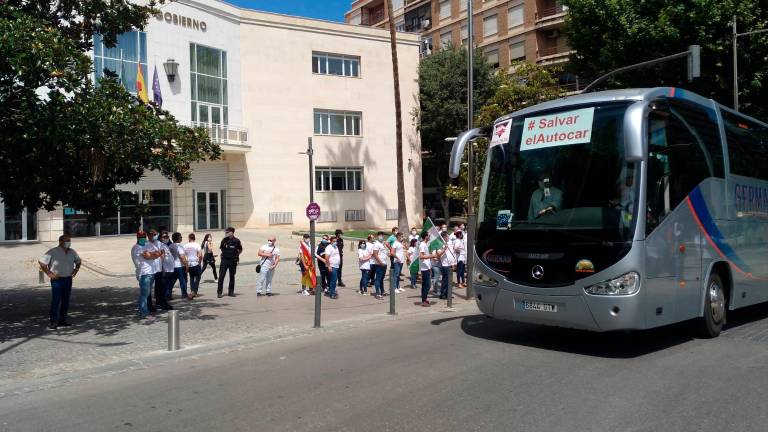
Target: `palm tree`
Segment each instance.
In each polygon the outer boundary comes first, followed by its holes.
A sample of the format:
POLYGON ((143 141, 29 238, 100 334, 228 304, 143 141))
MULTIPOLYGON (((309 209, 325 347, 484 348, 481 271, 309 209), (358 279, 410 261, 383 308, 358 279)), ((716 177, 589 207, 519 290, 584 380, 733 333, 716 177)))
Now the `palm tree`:
POLYGON ((389 26, 394 86, 394 93, 396 124, 396 153, 397 175, 398 215, 398 225, 401 232, 407 232, 408 228, 408 222, 406 208, 403 165, 402 126, 402 120, 400 90, 396 33, 392 0, 385 0, 387 7, 389 26))

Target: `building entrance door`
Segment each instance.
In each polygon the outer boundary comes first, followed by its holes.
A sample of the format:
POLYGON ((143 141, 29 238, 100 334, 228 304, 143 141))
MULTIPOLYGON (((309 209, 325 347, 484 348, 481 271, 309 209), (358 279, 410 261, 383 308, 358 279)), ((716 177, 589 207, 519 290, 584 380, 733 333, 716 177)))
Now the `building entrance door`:
POLYGON ((19 212, 12 212, 6 204, 0 200, 0 241, 14 241, 35 240, 37 232, 36 227, 36 212, 28 211, 26 208, 19 212))
POLYGON ((220 193, 218 192, 196 191, 196 202, 195 206, 196 210, 196 230, 217 229, 221 229, 221 200, 220 193))

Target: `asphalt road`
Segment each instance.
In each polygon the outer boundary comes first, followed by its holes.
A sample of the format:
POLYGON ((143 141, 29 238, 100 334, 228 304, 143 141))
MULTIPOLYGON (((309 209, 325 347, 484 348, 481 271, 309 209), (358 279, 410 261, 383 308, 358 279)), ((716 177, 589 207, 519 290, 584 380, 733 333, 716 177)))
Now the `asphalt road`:
POLYGON ((600 334, 493 321, 478 315, 459 316, 441 313, 343 329, 268 344, 241 351, 173 361, 157 367, 0 399, 0 431, 393 431, 768 431, 768 307, 759 307, 731 317, 731 327, 716 340, 690 339, 684 325, 639 333, 600 334))

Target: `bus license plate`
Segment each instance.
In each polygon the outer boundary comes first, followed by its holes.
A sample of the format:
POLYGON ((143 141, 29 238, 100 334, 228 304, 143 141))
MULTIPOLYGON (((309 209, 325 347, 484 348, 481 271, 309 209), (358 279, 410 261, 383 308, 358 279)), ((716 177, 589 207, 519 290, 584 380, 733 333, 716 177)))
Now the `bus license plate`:
POLYGON ((546 312, 557 312, 557 305, 537 302, 527 301, 523 301, 523 309, 526 310, 546 312))

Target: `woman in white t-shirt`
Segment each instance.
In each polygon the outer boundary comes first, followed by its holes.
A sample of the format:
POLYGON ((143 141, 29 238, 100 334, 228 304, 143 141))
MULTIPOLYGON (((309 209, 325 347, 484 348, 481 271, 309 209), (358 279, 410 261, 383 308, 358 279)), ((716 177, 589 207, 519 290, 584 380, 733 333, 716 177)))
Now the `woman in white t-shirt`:
POLYGON ((191 299, 198 296, 198 289, 200 282, 201 273, 202 249, 200 245, 195 242, 195 233, 190 233, 188 237, 188 242, 184 246, 184 252, 188 262, 190 291, 188 298, 191 299))
POLYGON ((413 263, 418 262, 419 256, 419 248, 418 239, 411 239, 409 247, 407 253, 407 264, 409 268, 411 287, 413 289, 417 288, 416 287, 418 275, 418 265, 414 266, 413 267, 413 263))
POLYGON ((368 252, 367 243, 365 240, 360 240, 358 246, 358 254, 359 268, 361 272, 361 277, 358 292, 362 295, 368 295, 368 283, 370 279, 371 259, 371 253, 368 252))

